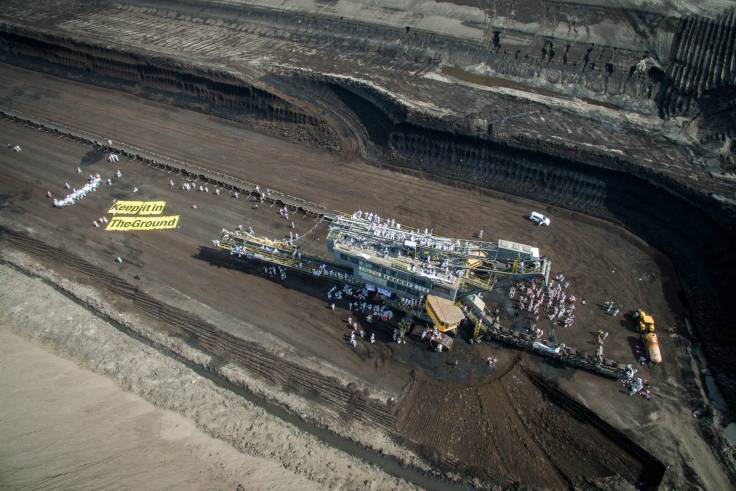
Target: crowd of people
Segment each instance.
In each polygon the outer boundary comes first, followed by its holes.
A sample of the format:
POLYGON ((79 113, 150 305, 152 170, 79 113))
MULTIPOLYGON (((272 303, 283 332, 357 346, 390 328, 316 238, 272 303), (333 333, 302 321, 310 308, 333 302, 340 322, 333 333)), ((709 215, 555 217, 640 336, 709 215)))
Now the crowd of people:
POLYGON ((394 328, 392 338, 395 343, 400 344, 406 344, 406 338, 405 340, 406 332, 398 328, 394 328))
MULTIPOLYGON (((336 270, 337 269, 329 268, 326 264, 322 264, 315 268, 312 272, 313 276, 318 277, 327 277, 336 279, 342 281, 348 281, 352 275, 352 274, 336 270)), ((300 262, 299 265, 301 269, 304 265, 300 262)))
MULTIPOLYGON (((351 330, 346 338, 353 348, 357 348, 358 338, 364 339, 366 334, 359 324, 359 316, 363 317, 368 324, 372 324, 377 319, 386 322, 391 321, 395 315, 393 310, 381 302, 374 302, 370 301, 372 290, 366 287, 356 287, 345 284, 341 286, 332 286, 327 292, 326 296, 332 310, 336 308, 335 302, 341 301, 346 304, 349 314, 347 321, 348 326, 351 330)), ((403 334, 399 335, 395 332, 394 341, 400 344, 404 343, 403 334)), ((371 333, 369 337, 370 344, 375 343, 375 333, 371 333)))
POLYGON ((436 340, 440 340, 442 336, 438 329, 434 326, 428 326, 422 331, 421 336, 421 340, 427 340, 430 344, 436 340))
POLYGON ((649 382, 647 380, 640 377, 635 377, 637 370, 630 365, 626 365, 626 378, 621 379, 620 381, 627 391, 629 396, 633 396, 638 395, 648 400, 652 399, 649 382))
POLYGON ((577 299, 575 295, 569 294, 568 289, 570 284, 565 279, 564 274, 558 274, 555 278, 550 280, 547 285, 534 279, 528 282, 523 282, 512 287, 509 291, 509 296, 513 301, 518 294, 518 310, 527 312, 531 317, 532 321, 529 328, 538 340, 544 336, 543 329, 538 328, 537 324, 541 316, 546 316, 550 322, 567 328, 572 327, 575 321, 575 311, 577 299))
MULTIPOLYGON (((430 249, 448 252, 459 250, 463 242, 459 240, 434 236, 432 230, 426 228, 422 231, 414 231, 404 228, 393 219, 383 219, 377 213, 365 212, 360 210, 351 215, 352 224, 362 226, 366 229, 357 234, 351 235, 341 238, 347 245, 372 252, 377 256, 390 257, 403 257, 408 246, 411 251, 417 248, 430 249)), ((453 281, 464 274, 464 269, 454 267, 450 262, 444 261, 438 264, 432 261, 430 256, 426 256, 423 261, 412 261, 411 272, 420 271, 431 276, 444 275, 449 281, 453 281)))
MULTIPOLYGON (((355 289, 356 293, 354 295, 344 294, 345 297, 348 302, 348 309, 351 314, 354 312, 363 315, 369 323, 375 319, 379 319, 385 322, 390 321, 394 316, 393 310, 380 303, 374 303, 366 301, 368 297, 369 291, 365 288, 355 289)), ((333 298, 339 299, 343 298, 343 294, 338 291, 333 298)), ((352 288, 346 285, 343 290, 352 288)))
POLYGON ((264 266, 264 273, 267 277, 277 279, 286 280, 287 276, 286 269, 280 266, 264 266))
POLYGON ((103 216, 93 221, 93 223, 92 223, 94 227, 98 228, 102 225, 107 224, 109 220, 103 215, 103 216))
MULTIPOLYGON (((534 280, 512 286, 508 294, 512 300, 516 298, 518 292, 518 308, 523 312, 527 312, 531 317, 529 329, 536 339, 541 339, 545 333, 539 328, 537 323, 542 316, 546 316, 553 325, 568 328, 573 326, 575 321, 575 310, 577 298, 568 291, 570 284, 565 278, 563 274, 559 274, 545 285, 534 280)), ((609 333, 603 330, 598 330, 595 334, 595 355, 596 363, 600 364, 604 362, 604 356, 605 342, 609 333)))
MULTIPOLYGON (((359 328, 357 321, 351 325, 351 330, 349 336, 349 344, 354 348, 352 349, 357 349, 358 342, 357 339, 359 336, 362 340, 366 337, 366 333, 363 329, 359 328)), ((369 337, 368 340, 370 344, 374 344, 376 341, 375 337, 375 333, 372 332, 369 337)))
MULTIPOLYGON (((180 189, 187 192, 195 192, 210 193, 210 191, 208 183, 202 183, 192 179, 187 179, 181 184, 180 189)), ((256 185, 255 188, 255 192, 251 196, 252 200, 256 202, 263 202, 265 198, 271 198, 271 190, 269 189, 264 193, 260 192, 260 187, 256 185)), ((285 218, 288 218, 288 207, 285 206, 279 210, 280 215, 285 218)), ((218 186, 215 186, 213 190, 213 194, 220 196, 224 190, 218 186)), ((235 199, 239 199, 241 193, 234 189, 230 194, 231 197, 235 199)), ((170 187, 175 188, 176 184, 174 180, 170 178, 169 185, 170 187)))
MULTIPOLYGON (((100 173, 89 175, 86 182, 82 187, 78 189, 71 185, 68 181, 64 183, 65 190, 72 191, 66 196, 62 198, 55 198, 51 191, 47 191, 47 197, 53 200, 53 206, 59 208, 70 206, 76 203, 90 193, 96 191, 99 187, 102 181, 100 173)), ((108 222, 107 218, 103 216, 93 221, 91 225, 98 227, 108 222)), ((107 158, 108 162, 113 163, 119 163, 119 156, 114 153, 110 153, 107 158)), ((123 174, 119 169, 115 170, 114 179, 120 180, 123 174)), ((113 184, 113 178, 106 178, 105 181, 110 188, 113 184)), ((82 170, 79 166, 75 169, 77 174, 82 174, 82 170)), ((137 192, 138 188, 134 187, 132 192, 137 192)))
MULTIPOLYGON (((532 317, 530 328, 538 340, 543 334, 541 329, 536 328, 536 323, 543 314, 552 322, 559 326, 570 327, 574 324, 574 313, 577 300, 575 296, 568 293, 569 283, 561 273, 546 285, 540 284, 533 280, 512 286, 509 292, 509 296, 513 301, 518 295, 518 306, 521 311, 529 313, 532 317)), ((626 365, 626 377, 620 380, 630 396, 639 395, 648 400, 652 398, 648 380, 639 377, 635 377, 636 371, 631 365, 626 365)), ((594 333, 595 355, 596 363, 600 364, 604 362, 604 349, 609 333, 603 329, 599 329, 594 333)), ((606 302, 601 306, 608 314, 615 317, 619 314, 619 307, 612 302, 606 302)), ((636 346, 635 355, 643 366, 647 366, 647 360, 642 346, 636 346)))
POLYGON ((461 244, 461 240, 438 237, 433 234, 433 230, 426 228, 422 231, 413 231, 407 228, 402 229, 401 225, 393 219, 384 219, 376 213, 366 212, 359 210, 350 217, 356 221, 368 222, 367 228, 376 237, 388 239, 393 242, 414 241, 417 245, 433 249, 452 251, 461 244))
POLYGON ((423 307, 425 301, 423 296, 419 298, 405 297, 401 297, 400 301, 404 307, 408 310, 417 311, 423 307))
POLYGON ((354 305, 358 305, 357 300, 365 301, 369 295, 369 291, 364 287, 360 288, 347 285, 342 285, 341 287, 337 286, 333 286, 327 293, 327 300, 341 300, 344 298, 349 301, 349 310, 353 311, 354 300, 356 301, 354 305))
POLYGON ((596 361, 599 364, 603 363, 604 359, 604 346, 605 342, 608 337, 609 333, 604 330, 600 329, 595 333, 596 337, 595 341, 596 349, 595 353, 596 361))
POLYGON ((47 192, 47 196, 52 199, 54 207, 60 208, 72 205, 92 192, 96 191, 100 184, 101 180, 99 173, 94 175, 90 175, 85 184, 79 189, 72 188, 68 183, 65 183, 65 187, 72 190, 72 192, 63 198, 59 199, 54 198, 50 191, 47 192))

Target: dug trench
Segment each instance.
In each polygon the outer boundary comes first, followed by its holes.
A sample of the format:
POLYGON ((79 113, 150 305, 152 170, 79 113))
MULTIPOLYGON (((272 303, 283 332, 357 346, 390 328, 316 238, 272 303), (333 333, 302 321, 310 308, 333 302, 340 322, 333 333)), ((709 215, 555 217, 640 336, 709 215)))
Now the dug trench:
MULTIPOLYGON (((167 334, 182 338, 189 346, 222 360, 231 361, 273 384, 309 398, 332 409, 346 421, 354 420, 380 428, 400 443, 416 450, 437 468, 455 473, 460 471, 490 484, 507 486, 519 484, 541 488, 571 487, 611 476, 617 476, 644 489, 657 489, 666 467, 651 454, 558 389, 549 381, 526 369, 518 356, 508 358, 492 380, 455 384, 437 381, 416 371, 399 404, 384 404, 334 379, 306 369, 269 352, 259 345, 233 336, 197 316, 168 305, 142 291, 136 286, 62 248, 51 246, 19 232, 1 227, 0 243, 11 246, 83 284, 93 285, 130 302, 147 317, 163 323, 170 329, 167 334)), ((299 420, 284 407, 272 408, 271 412, 351 454, 381 467, 388 472, 429 488, 450 486, 417 470, 403 469, 387 457, 377 455, 321 427, 305 428, 311 422, 299 420)), ((124 332, 148 343, 155 343, 126 328, 124 332)), ((218 380, 222 384, 243 392, 238 383, 218 380)), ((198 370, 213 370, 212 366, 197 366, 198 370)))
MULTIPOLYGON (((365 148, 365 156, 378 165, 386 165, 425 177, 465 186, 502 191, 547 202, 551 208, 558 207, 603 218, 622 225, 669 256, 677 267, 692 316, 715 376, 731 407, 736 399, 735 367, 730 363, 736 341, 726 306, 732 304, 736 292, 727 287, 736 267, 727 259, 735 241, 733 215, 708 197, 683 184, 637 168, 626 161, 577 149, 550 147, 538 141, 510 142, 495 141, 492 134, 475 135, 464 120, 442 120, 410 109, 369 87, 321 76, 273 77, 268 82, 243 80, 230 74, 186 65, 174 61, 111 50, 103 47, 6 28, 0 37, 0 53, 6 62, 116 89, 234 119, 258 129, 333 150, 355 147, 365 148), (314 108, 330 106, 331 114, 314 108), (308 86, 320 90, 301 90, 308 86)), ((415 441, 430 457, 435 444, 415 441)))

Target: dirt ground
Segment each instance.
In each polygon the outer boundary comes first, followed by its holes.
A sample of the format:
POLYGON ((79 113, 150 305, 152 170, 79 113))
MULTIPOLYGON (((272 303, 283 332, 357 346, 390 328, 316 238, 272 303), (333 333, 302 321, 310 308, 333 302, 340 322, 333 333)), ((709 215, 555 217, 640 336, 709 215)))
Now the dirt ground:
POLYGON ((510 482, 524 482, 536 489, 560 489, 589 480, 610 476, 618 476, 629 482, 648 487, 641 481, 656 472, 649 464, 613 442, 581 414, 573 414, 562 409, 546 397, 531 380, 517 357, 511 357, 498 364, 499 374, 494 378, 475 384, 443 385, 419 376, 407 397, 406 409, 400 424, 413 441, 434 442, 433 447, 438 447, 441 441, 449 456, 458 466, 490 479, 501 475, 510 482), (469 426, 473 430, 463 435, 456 430, 458 426, 469 426), (458 421, 454 424, 448 422, 453 419, 458 421))
POLYGON ((329 446, 230 391, 222 389, 187 366, 122 333, 48 285, 1 264, 0 319, 0 436, 4 440, 0 453, 0 487, 4 489, 91 488, 121 487, 131 489, 241 489, 358 489, 373 486, 377 489, 410 489, 409 485, 329 446))
MULTIPOLYGON (((468 239, 483 227, 486 237, 507 239, 534 245, 553 259, 553 272, 564 272, 578 296, 588 303, 577 310, 577 329, 559 332, 560 341, 592 352, 595 331, 600 328, 611 331, 606 356, 624 362, 630 361, 633 333, 618 320, 602 314, 597 304, 610 299, 629 309, 645 305, 663 328, 674 327, 681 307, 677 298, 678 284, 668 260, 633 236, 602 221, 559 210, 552 210, 553 227, 537 228, 524 218, 531 208, 545 210, 546 206, 505 196, 493 197, 430 182, 356 162, 341 162, 339 158, 245 130, 240 126, 205 115, 161 105, 118 93, 3 66, 0 72, 0 98, 9 108, 67 123, 76 127, 249 180, 341 211, 372 210, 411 226, 434 228, 437 233, 468 239), (37 84, 30 85, 24 77, 37 77, 37 84), (74 115, 62 117, 74 106, 74 115)), ((178 233, 141 233, 115 237, 85 225, 72 231, 107 244, 124 242, 134 263, 140 267, 145 261, 144 243, 155 244, 164 237, 170 249, 184 244, 184 235, 206 248, 222 227, 251 223, 256 232, 267 234, 260 225, 281 233, 288 232, 287 224, 279 220, 275 210, 252 210, 248 204, 207 195, 175 192, 168 188, 169 176, 135 166, 126 173, 124 188, 98 193, 79 208, 90 208, 87 217, 101 216, 112 199, 134 196, 130 192, 134 184, 142 190, 136 197, 167 200, 169 209, 183 214, 178 233), (189 210, 196 200, 197 210, 189 210), (274 217, 262 218, 269 211, 274 217)), ((37 177, 33 198, 49 190, 60 195, 65 180, 73 179, 75 166, 84 159, 89 172, 112 173, 112 168, 104 162, 104 156, 63 141, 64 151, 28 148, 18 159, 40 158, 57 169, 55 175, 22 167, 22 173, 32 172, 37 177)), ((188 283, 195 270, 188 268, 186 278, 176 279, 173 265, 182 263, 170 252, 145 264, 146 276, 151 276, 160 266, 169 286, 184 292, 179 283, 188 283)), ((273 299, 271 282, 222 271, 214 278, 233 287, 229 291, 239 296, 240 291, 256 284, 269 290, 268 301, 273 299)), ((318 331, 331 317, 325 313, 279 319, 285 326, 306 324, 318 331)), ((227 310, 248 307, 218 288, 216 296, 203 303, 227 310)), ((241 312, 240 318, 254 319, 282 315, 267 308, 259 298, 251 296, 248 303, 256 303, 257 309, 241 312)), ((58 217, 45 201, 33 199, 27 205, 38 205, 47 217, 58 217)), ((297 221, 297 232, 307 230, 313 223, 297 221)), ((203 283, 199 289, 202 294, 214 291, 203 283)), ((289 336, 289 343, 309 343, 289 336)), ((23 179, 17 173, 6 179, 23 179)), ((291 310, 287 299, 282 310, 291 310)), ((295 304, 296 310, 304 310, 301 303, 295 304)), ((663 351, 669 347, 664 339, 663 351)))
MULTIPOLYGON (((625 311, 642 306, 654 315, 664 333, 661 341, 665 362, 655 369, 640 369, 654 385, 654 402, 628 398, 615 382, 568 369, 555 369, 523 355, 571 394, 674 468, 670 473, 673 482, 697 482, 679 464, 687 461, 702 484, 726 482, 713 457, 691 424, 691 410, 686 403, 683 377, 693 374, 678 364, 674 355, 682 322, 678 282, 667 259, 626 231, 600 220, 503 195, 490 195, 439 184, 319 152, 255 133, 218 118, 0 65, 0 100, 4 107, 47 118, 261 184, 344 211, 372 210, 408 225, 433 228, 440 234, 468 238, 482 228, 488 238, 503 238, 537 246, 553 261, 553 273, 564 272, 574 291, 587 305, 579 305, 575 328, 558 332, 559 340, 584 351, 593 351, 594 332, 601 328, 610 332, 605 355, 622 363, 634 362, 632 351, 637 339, 630 325, 604 314, 596 304, 612 299, 625 311), (538 229, 524 218, 534 208, 552 216, 552 227, 538 229), (687 426, 684 431, 665 430, 654 424, 660 418, 674 427, 687 426)), ((288 230, 274 208, 253 209, 246 201, 200 193, 187 193, 169 185, 170 175, 122 160, 123 182, 104 187, 75 206, 61 210, 52 209, 45 193, 65 194, 64 181, 81 185, 84 179, 74 169, 109 177, 115 171, 96 150, 2 119, 0 129, 7 143, 20 144, 24 152, 0 149, 0 189, 2 222, 51 244, 61 245, 92 263, 139 284, 151 295, 212 320, 230 332, 286 351, 292 356, 369 383, 379 393, 398 395, 411 381, 411 371, 418 366, 432 379, 461 381, 479 372, 480 355, 460 357, 456 368, 418 344, 398 347, 383 337, 377 347, 353 352, 344 341, 346 310, 329 311, 323 294, 330 286, 294 278, 282 283, 236 269, 217 266, 206 249, 222 227, 246 224, 278 234, 288 230), (91 225, 117 198, 166 200, 168 213, 181 214, 180 229, 164 232, 108 233, 91 225), (117 255, 125 259, 121 266, 112 262, 117 255)), ((307 231, 315 222, 299 216, 296 231, 307 231)), ((474 349, 503 351, 501 346, 463 348, 472 354, 474 349)))

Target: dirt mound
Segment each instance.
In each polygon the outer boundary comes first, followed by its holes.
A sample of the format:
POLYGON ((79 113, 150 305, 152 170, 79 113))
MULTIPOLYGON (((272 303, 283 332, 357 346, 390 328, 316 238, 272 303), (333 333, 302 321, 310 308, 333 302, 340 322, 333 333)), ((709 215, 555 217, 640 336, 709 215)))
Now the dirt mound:
POLYGON ((507 368, 506 372, 488 382, 476 384, 452 385, 436 381, 416 372, 400 411, 398 425, 401 436, 428 458, 439 464, 462 468, 486 479, 499 481, 502 485, 520 484, 541 488, 560 489, 580 483, 584 480, 616 476, 646 488, 657 487, 664 471, 663 465, 621 433, 517 362, 507 368))

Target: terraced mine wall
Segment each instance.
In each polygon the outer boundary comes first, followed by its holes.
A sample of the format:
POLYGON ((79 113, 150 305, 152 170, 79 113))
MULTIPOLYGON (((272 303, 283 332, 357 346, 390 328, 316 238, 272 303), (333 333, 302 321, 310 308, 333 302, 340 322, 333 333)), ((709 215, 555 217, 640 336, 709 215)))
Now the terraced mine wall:
POLYGON ((340 46, 341 53, 355 59, 364 59, 369 51, 371 64, 391 66, 402 64, 407 71, 421 71, 441 63, 467 70, 470 74, 509 77, 534 85, 614 104, 640 112, 657 112, 664 118, 676 116, 699 117, 698 125, 703 143, 721 143, 736 135, 736 118, 733 103, 736 51, 736 9, 727 10, 711 18, 697 16, 677 17, 626 7, 532 0, 521 2, 510 0, 483 2, 460 0, 450 2, 477 11, 473 13, 450 12, 449 26, 464 18, 455 33, 430 31, 414 25, 423 18, 422 7, 415 6, 418 12, 402 10, 403 6, 381 10, 382 17, 373 19, 364 5, 357 1, 351 17, 332 15, 329 9, 306 10, 239 4, 179 0, 172 5, 156 0, 132 0, 131 4, 119 6, 121 10, 200 24, 216 22, 236 33, 256 31, 269 38, 320 50, 340 46))
POLYGON ((73 42, 49 35, 37 35, 0 24, 0 56, 18 65, 104 86, 133 92, 146 97, 199 110, 207 110, 287 138, 319 143, 326 148, 337 148, 340 141, 330 125, 289 101, 254 85, 245 83, 232 74, 222 70, 212 70, 186 65, 164 58, 149 57, 78 42, 73 42))
POLYGON ((407 71, 420 71, 443 63, 461 68, 474 74, 510 77, 532 84, 611 103, 637 111, 657 112, 664 118, 675 116, 699 117, 698 124, 702 143, 721 143, 736 136, 736 119, 733 102, 736 71, 736 9, 727 10, 711 18, 697 16, 675 17, 636 8, 534 0, 525 1, 501 0, 486 2, 459 0, 450 2, 478 10, 460 23, 467 29, 453 34, 424 30, 414 24, 424 17, 397 6, 385 18, 373 19, 356 3, 357 13, 350 17, 330 15, 329 11, 306 11, 240 4, 201 3, 195 0, 178 0, 173 6, 157 0, 134 0, 120 9, 200 24, 217 19, 234 32, 268 31, 264 35, 277 41, 285 41, 316 49, 328 49, 339 44, 341 52, 357 59, 365 58, 366 51, 372 53, 370 63, 380 65, 403 64, 407 71), (364 13, 371 22, 361 20, 360 12, 364 13), (402 18, 408 25, 399 25, 402 18))
POLYGON ((672 44, 671 53, 671 62, 663 76, 657 100, 663 116, 680 115, 708 115, 700 119, 699 124, 703 129, 705 142, 716 141, 722 142, 728 137, 736 137, 736 8, 732 8, 713 19, 690 17, 681 19, 672 44))
POLYGON ((669 256, 680 274, 689 309, 720 387, 732 408, 736 402, 736 369, 731 361, 736 354, 736 334, 728 307, 736 302, 736 290, 731 285, 736 269, 729 256, 736 243, 736 216, 713 199, 689 187, 624 160, 573 147, 552 146, 539 141, 497 141, 492 134, 475 132, 471 122, 458 118, 440 118, 409 108, 385 93, 353 81, 326 76, 266 77, 269 85, 245 81, 232 74, 196 67, 161 58, 151 58, 54 37, 25 33, 8 25, 0 27, 0 58, 7 62, 106 86, 236 119, 253 127, 334 150, 350 144, 344 136, 350 134, 371 161, 427 177, 470 187, 491 189, 543 201, 552 205, 597 216, 619 223, 669 256))
MULTIPOLYGON (((462 21, 476 36, 457 36, 425 30, 411 25, 394 25, 366 16, 364 21, 358 19, 359 13, 350 18, 320 13, 242 4, 232 5, 179 0, 172 6, 157 0, 133 0, 133 4, 120 7, 130 11, 143 11, 167 18, 185 18, 193 22, 205 22, 209 18, 223 19, 234 29, 240 29, 243 24, 250 23, 269 27, 268 37, 296 42, 301 46, 328 48, 335 45, 361 56, 369 50, 378 58, 394 63, 398 60, 412 60, 417 66, 437 64, 441 60, 451 64, 468 67, 484 65, 497 74, 521 78, 540 79, 551 85, 575 84, 583 89, 602 96, 625 96, 637 99, 646 99, 657 93, 659 80, 648 76, 634 76, 637 64, 647 52, 646 46, 639 49, 533 34, 517 29, 492 26, 494 20, 510 19, 514 23, 543 26, 540 32, 549 30, 551 23, 571 23, 572 18, 584 18, 574 30, 585 31, 609 18, 628 23, 633 17, 643 39, 656 38, 657 30, 670 34, 678 27, 677 20, 656 14, 628 9, 572 5, 561 2, 524 2, 521 6, 512 1, 487 2, 483 18, 462 21)), ((464 2, 469 7, 480 7, 483 2, 464 2)), ((407 24, 413 24, 413 15, 404 15, 407 24)), ((400 13, 404 7, 396 6, 393 11, 400 13)))

